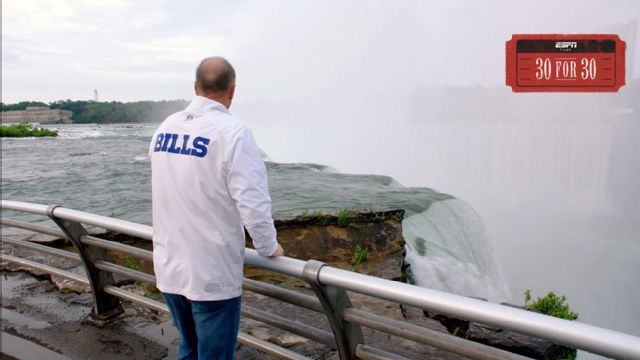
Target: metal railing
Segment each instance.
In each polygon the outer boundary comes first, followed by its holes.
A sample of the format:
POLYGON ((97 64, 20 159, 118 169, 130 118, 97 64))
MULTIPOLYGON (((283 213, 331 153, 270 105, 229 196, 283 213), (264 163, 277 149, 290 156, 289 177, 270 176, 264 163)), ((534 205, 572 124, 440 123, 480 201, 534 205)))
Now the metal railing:
MULTIPOLYGON (((255 250, 246 249, 245 264, 265 269, 307 281, 316 297, 269 284, 247 279, 244 280, 244 289, 322 314, 326 317, 331 331, 320 329, 255 308, 243 304, 241 312, 243 316, 286 330, 337 350, 341 359, 405 359, 400 356, 377 348, 365 343, 361 327, 368 328, 475 359, 523 359, 522 356, 405 322, 381 316, 353 307, 346 291, 349 291, 446 315, 515 331, 533 336, 547 339, 555 343, 610 357, 624 359, 640 359, 640 337, 582 323, 552 317, 528 311, 334 268, 314 260, 304 261, 286 257, 270 258, 259 256, 255 250)), ((123 312, 120 300, 137 303, 158 311, 169 312, 165 304, 114 286, 113 274, 155 284, 155 276, 109 262, 104 257, 104 250, 113 250, 152 262, 152 252, 89 235, 84 225, 94 226, 148 240, 152 240, 152 227, 60 207, 2 200, 2 209, 49 216, 61 230, 4 218, 1 225, 67 238, 75 246, 75 253, 21 240, 2 239, 7 243, 43 252, 53 256, 81 261, 87 273, 85 277, 50 266, 2 253, 3 260, 38 269, 91 286, 94 302, 91 317, 96 323, 107 322, 123 312)), ((307 357, 240 331, 238 339, 240 343, 284 359, 305 359, 307 357)))

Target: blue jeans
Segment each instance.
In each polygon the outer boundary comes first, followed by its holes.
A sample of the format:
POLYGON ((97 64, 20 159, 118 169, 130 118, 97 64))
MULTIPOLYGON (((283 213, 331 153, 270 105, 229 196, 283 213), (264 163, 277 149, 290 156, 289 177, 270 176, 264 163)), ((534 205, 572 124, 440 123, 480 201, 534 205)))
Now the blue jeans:
POLYGON ((239 326, 241 297, 237 297, 232 299, 216 301, 192 301, 181 295, 162 293, 166 301, 180 335, 179 360, 199 359, 216 360, 233 360, 239 326))

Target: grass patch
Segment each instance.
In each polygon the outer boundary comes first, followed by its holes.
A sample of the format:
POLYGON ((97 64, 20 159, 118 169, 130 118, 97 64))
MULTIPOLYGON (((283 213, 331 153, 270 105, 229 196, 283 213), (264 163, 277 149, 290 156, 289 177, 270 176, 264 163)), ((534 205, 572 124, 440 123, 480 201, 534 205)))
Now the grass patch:
POLYGON ((343 209, 345 210, 340 211, 338 215, 337 224, 338 226, 343 227, 349 227, 356 230, 360 230, 361 226, 352 220, 357 217, 357 213, 351 211, 347 209, 343 209))
POLYGON ((54 137, 58 136, 58 132, 42 128, 33 128, 31 124, 22 123, 20 124, 16 124, 5 126, 0 126, 0 137, 54 137))
MULTIPOLYGON (((127 255, 124 266, 129 269, 140 272, 142 272, 141 265, 137 262, 134 259, 131 255, 127 255)), ((136 280, 134 283, 136 286, 141 287, 145 289, 145 293, 149 293, 154 291, 150 291, 149 287, 152 286, 151 287, 155 288, 155 286, 148 284, 144 281, 140 280, 136 280)))
POLYGON ((355 249, 354 253, 352 257, 351 263, 353 266, 357 266, 364 262, 368 261, 368 247, 365 246, 357 245, 355 249))
POLYGON ((125 260, 125 262, 124 266, 129 269, 137 271, 141 271, 141 266, 135 261, 131 255, 128 255, 125 260))
POLYGON ((345 210, 340 211, 338 215, 338 219, 337 221, 338 225, 342 227, 346 227, 349 223, 349 222, 351 215, 349 210, 347 209, 343 209, 345 210))

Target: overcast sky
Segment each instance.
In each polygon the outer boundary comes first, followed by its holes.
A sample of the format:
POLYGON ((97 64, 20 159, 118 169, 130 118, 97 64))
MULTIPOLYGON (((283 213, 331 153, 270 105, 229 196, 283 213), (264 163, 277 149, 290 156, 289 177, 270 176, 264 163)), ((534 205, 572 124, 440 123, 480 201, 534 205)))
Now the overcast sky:
POLYGON ((101 101, 128 101, 191 98, 195 65, 206 55, 224 55, 233 63, 238 73, 238 99, 253 100, 268 97, 283 98, 334 91, 338 88, 354 92, 362 91, 383 92, 390 89, 425 86, 504 86, 504 42, 515 33, 620 33, 628 47, 627 57, 634 55, 634 63, 628 65, 628 72, 640 77, 640 36, 633 22, 640 18, 640 0, 536 1, 351 1, 185 1, 61 0, 56 1, 4 0, 2 4, 2 102, 9 103, 25 100, 93 99, 93 89, 98 89, 101 101))

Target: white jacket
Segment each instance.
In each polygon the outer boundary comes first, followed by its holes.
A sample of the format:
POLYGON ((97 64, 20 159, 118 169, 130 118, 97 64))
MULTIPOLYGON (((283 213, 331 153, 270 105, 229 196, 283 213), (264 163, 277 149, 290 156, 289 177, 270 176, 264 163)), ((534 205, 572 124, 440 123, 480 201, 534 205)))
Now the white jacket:
POLYGON ((154 133, 149 149, 152 171, 153 242, 154 267, 158 289, 163 292, 182 295, 192 300, 221 300, 240 296, 242 289, 245 237, 244 226, 252 237, 254 246, 260 255, 271 256, 278 246, 271 210, 271 200, 268 189, 266 168, 252 133, 245 125, 234 119, 223 105, 203 97, 196 96, 186 109, 168 117, 154 133))

